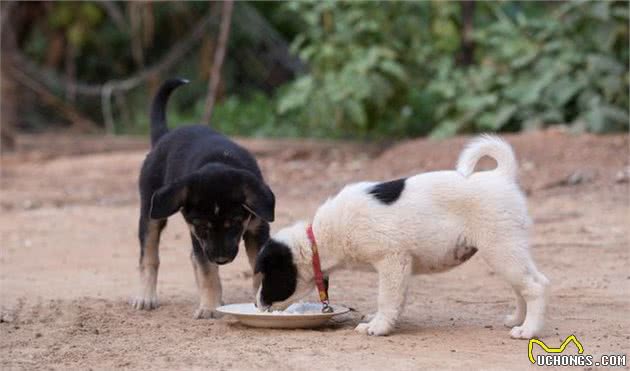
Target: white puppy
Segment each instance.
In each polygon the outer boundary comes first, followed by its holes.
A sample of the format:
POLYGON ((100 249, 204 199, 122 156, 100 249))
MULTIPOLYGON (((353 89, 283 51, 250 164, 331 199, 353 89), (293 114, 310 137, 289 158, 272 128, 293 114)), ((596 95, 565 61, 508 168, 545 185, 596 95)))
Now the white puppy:
MULTIPOLYGON (((311 224, 319 251, 322 271, 327 274, 338 268, 367 263, 377 270, 379 278, 378 311, 368 323, 359 324, 355 330, 371 335, 387 335, 392 331, 403 309, 410 275, 446 271, 466 261, 478 251, 488 264, 514 288, 517 300, 515 313, 506 318, 505 324, 512 328, 511 337, 527 339, 538 335, 543 327, 548 280, 537 269, 529 251, 528 230, 530 225, 525 198, 516 183, 517 164, 511 146, 497 137, 481 136, 470 143, 460 156, 456 171, 430 172, 384 183, 364 182, 348 185, 338 195, 324 203, 317 211, 311 224), (477 163, 485 155, 497 161, 497 168, 491 171, 473 172, 477 163)), ((281 230, 264 246, 257 258, 256 271, 262 273, 262 284, 257 294, 257 304, 260 309, 283 308, 306 295, 315 286, 311 242, 307 235, 307 224, 302 222, 281 230)))

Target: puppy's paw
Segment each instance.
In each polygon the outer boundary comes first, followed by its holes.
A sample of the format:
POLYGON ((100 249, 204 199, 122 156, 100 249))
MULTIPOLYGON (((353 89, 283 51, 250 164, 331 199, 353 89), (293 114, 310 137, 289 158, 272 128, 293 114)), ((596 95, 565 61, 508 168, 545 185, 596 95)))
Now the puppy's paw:
POLYGON ((354 330, 360 333, 372 336, 383 336, 387 335, 392 332, 393 326, 389 322, 382 318, 377 315, 368 323, 362 323, 357 326, 354 330))
POLYGON ((527 326, 518 326, 513 328, 510 332, 510 336, 515 339, 530 339, 535 337, 539 334, 537 330, 527 326))
POLYGON ((513 314, 511 315, 507 315, 504 320, 504 325, 507 327, 512 328, 516 326, 520 326, 523 322, 524 320, 525 319, 520 317, 513 314))
POLYGON ((195 310, 193 317, 195 319, 217 319, 222 317, 222 314, 219 313, 214 310, 207 307, 200 307, 195 310))
POLYGON ((356 326, 355 331, 361 334, 368 335, 369 323, 361 323, 356 326))
POLYGON ((151 310, 156 309, 159 305, 158 301, 157 296, 153 295, 154 296, 149 295, 145 296, 138 296, 130 299, 130 304, 134 309, 139 310, 151 310))

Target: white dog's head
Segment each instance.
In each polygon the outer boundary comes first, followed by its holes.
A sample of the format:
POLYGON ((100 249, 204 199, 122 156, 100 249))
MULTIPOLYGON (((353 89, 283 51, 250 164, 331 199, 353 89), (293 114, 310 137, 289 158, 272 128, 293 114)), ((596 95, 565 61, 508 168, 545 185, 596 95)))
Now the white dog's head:
POLYGON ((304 222, 300 222, 281 230, 268 240, 259 253, 256 262, 255 272, 262 274, 262 283, 256 295, 256 304, 259 309, 264 310, 272 309, 277 310, 283 310, 291 304, 307 295, 315 286, 312 264, 312 252, 306 230, 308 225, 304 222))

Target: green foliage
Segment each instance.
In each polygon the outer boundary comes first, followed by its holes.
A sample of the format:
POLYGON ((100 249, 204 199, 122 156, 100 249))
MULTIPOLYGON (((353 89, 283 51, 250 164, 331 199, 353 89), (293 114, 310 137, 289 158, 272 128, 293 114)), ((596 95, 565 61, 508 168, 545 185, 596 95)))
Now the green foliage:
MULTIPOLYGON (((280 121, 274 111, 274 104, 267 96, 258 93, 246 100, 233 96, 226 99, 216 106, 213 115, 211 126, 219 131, 228 135, 242 135, 245 133, 250 136, 261 137, 278 137, 283 136, 294 137, 307 135, 299 126, 294 124, 291 117, 287 117, 280 121)), ((200 104, 197 111, 201 114, 203 106, 200 104)))
MULTIPOLYGON (((318 130, 306 132, 302 126, 295 123, 299 121, 294 117, 288 116, 280 119, 275 112, 275 104, 272 99, 261 93, 256 93, 246 99, 233 95, 223 100, 215 106, 210 126, 226 135, 235 136, 244 135, 256 137, 295 137, 308 136, 327 137, 326 133, 318 130)), ((197 103, 192 103, 193 110, 186 109, 187 103, 186 97, 177 96, 173 97, 173 102, 169 105, 168 122, 171 128, 199 123, 204 111, 204 100, 195 98, 191 93, 191 98, 195 99, 197 103)), ((149 132, 150 128, 148 112, 141 112, 135 119, 116 128, 118 134, 145 134, 149 132)))
POLYGON ((597 2, 569 2, 553 9, 548 17, 527 18, 522 8, 510 15, 505 7, 498 3, 483 3, 496 20, 478 29, 474 35, 480 63, 465 69, 456 67, 444 56, 432 80, 425 87, 439 98, 434 117, 440 123, 432 133, 436 136, 446 136, 462 131, 492 131, 504 129, 527 129, 555 123, 574 123, 576 128, 597 132, 620 130, 628 127, 628 27, 627 3, 597 2))
MULTIPOLYGON (((468 132, 530 129, 558 123, 570 123, 574 129, 601 132, 627 130, 629 122, 629 2, 606 1, 520 2, 476 2, 472 32, 474 51, 472 64, 462 65, 455 62, 462 49, 462 3, 447 1, 308 1, 237 3, 226 61, 222 73, 222 88, 213 116, 213 127, 231 135, 347 137, 398 137, 422 135, 441 137, 468 132), (307 67, 304 73, 293 78, 293 73, 278 67, 278 57, 285 61, 283 37, 291 41, 291 49, 307 67), (256 19, 242 12, 247 5, 263 16, 256 19)), ((100 2, 57 2, 47 5, 45 16, 35 19, 21 46, 28 57, 55 70, 58 75, 69 74, 67 46, 73 47, 76 80, 93 84, 127 77, 161 60, 214 5, 208 2, 113 3, 123 17, 123 26, 115 22, 100 2), (140 43, 142 58, 137 57, 140 43)), ((198 122, 202 114, 212 50, 216 36, 214 28, 175 68, 145 84, 114 98, 113 110, 118 133, 139 133, 148 131, 147 107, 160 79, 170 76, 185 76, 196 82, 178 91, 169 108, 172 123, 198 122)), ((95 121, 102 121, 101 98, 76 98, 77 109, 95 121)), ((47 111, 23 117, 51 121, 47 111)), ((56 85, 52 91, 60 94, 65 87, 56 85)))
POLYGON ((363 135, 374 131, 375 125, 391 115, 393 107, 400 107, 408 86, 408 73, 405 59, 406 43, 415 37, 410 33, 394 41, 390 37, 396 30, 411 27, 415 17, 409 13, 416 6, 412 3, 378 3, 368 2, 342 3, 326 1, 322 2, 287 2, 286 7, 305 22, 304 31, 295 38, 292 47, 305 62, 309 63, 310 73, 298 78, 280 93, 277 108, 279 116, 298 112, 306 127, 328 130, 330 136, 338 136, 347 133, 363 135))
POLYGON ((279 115, 290 113, 304 118, 306 127, 328 128, 332 137, 340 133, 402 135, 430 134, 442 137, 461 132, 527 129, 555 123, 574 123, 576 128, 599 132, 626 129, 628 125, 628 2, 567 2, 559 4, 534 4, 487 2, 477 3, 473 37, 476 45, 475 62, 469 66, 455 65, 454 56, 461 46, 459 4, 450 2, 414 3, 380 3, 360 2, 344 3, 332 2, 292 2, 285 5, 305 22, 304 30, 294 39, 293 47, 311 68, 309 73, 298 78, 280 94, 277 107, 279 115))

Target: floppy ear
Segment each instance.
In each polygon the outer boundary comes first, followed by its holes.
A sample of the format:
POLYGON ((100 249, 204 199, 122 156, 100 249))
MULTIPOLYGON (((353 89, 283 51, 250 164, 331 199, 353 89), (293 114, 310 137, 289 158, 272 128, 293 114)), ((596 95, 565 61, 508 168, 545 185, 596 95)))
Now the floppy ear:
POLYGON ((259 258, 261 257, 259 255, 256 259, 255 264, 254 274, 262 273, 264 265, 263 259, 259 258))
POLYGON ((149 214, 150 218, 155 219, 164 219, 176 213, 182 207, 186 197, 188 188, 186 180, 181 180, 162 187, 155 192, 152 196, 149 214))
POLYGON ((269 187, 261 180, 256 177, 252 174, 246 171, 240 171, 244 181, 245 202, 243 207, 256 216, 267 222, 273 222, 275 218, 275 196, 269 187))

